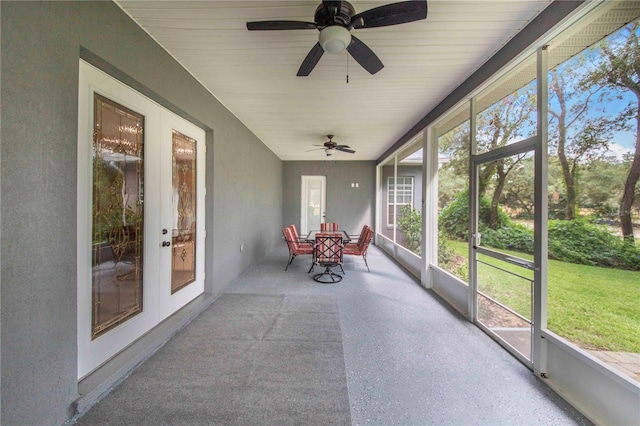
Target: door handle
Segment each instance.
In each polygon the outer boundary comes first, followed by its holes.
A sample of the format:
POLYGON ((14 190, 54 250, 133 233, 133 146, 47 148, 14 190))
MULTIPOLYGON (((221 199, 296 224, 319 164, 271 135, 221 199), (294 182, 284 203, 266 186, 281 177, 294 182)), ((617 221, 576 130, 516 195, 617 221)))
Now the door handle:
POLYGON ((512 263, 517 265, 531 270, 535 270, 536 269, 533 263, 528 261, 515 258, 511 257, 506 257, 505 260, 512 263))
POLYGON ((162 243, 162 247, 169 247, 171 244, 171 242, 169 241, 163 241, 162 243))

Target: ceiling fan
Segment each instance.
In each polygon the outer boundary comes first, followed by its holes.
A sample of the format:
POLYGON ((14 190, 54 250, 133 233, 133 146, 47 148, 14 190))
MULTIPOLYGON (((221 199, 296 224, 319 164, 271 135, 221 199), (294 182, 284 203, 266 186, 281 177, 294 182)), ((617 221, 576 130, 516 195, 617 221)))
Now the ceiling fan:
MULTIPOLYGON (((332 141, 334 135, 327 135, 328 141, 321 145, 314 144, 314 146, 319 146, 323 148, 316 148, 325 150, 326 156, 331 156, 337 151, 339 151, 353 154, 355 151, 351 149, 348 145, 340 145, 332 141)), ((317 149, 313 149, 312 151, 317 149)))
POLYGON ((384 66, 374 52, 364 43, 349 32, 353 29, 358 29, 379 27, 395 25, 426 19, 427 13, 427 1, 404 1, 381 6, 356 14, 353 6, 347 1, 322 1, 315 11, 314 22, 279 20, 247 22, 247 29, 251 31, 258 30, 283 30, 316 29, 320 31, 319 40, 306 57, 299 68, 297 76, 308 76, 319 61, 325 51, 331 53, 339 53, 346 49, 353 58, 370 74, 374 74, 381 70, 384 66))

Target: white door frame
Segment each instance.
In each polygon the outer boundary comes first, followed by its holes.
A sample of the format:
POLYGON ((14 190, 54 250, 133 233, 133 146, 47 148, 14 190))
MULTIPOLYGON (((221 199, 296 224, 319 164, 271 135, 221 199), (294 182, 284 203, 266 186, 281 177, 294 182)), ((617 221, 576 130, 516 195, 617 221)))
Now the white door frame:
MULTIPOLYGON (((313 176, 303 175, 301 178, 301 209, 300 234, 306 234, 313 229, 309 227, 316 225, 308 223, 307 206, 309 205, 308 194, 308 190, 310 182, 320 182, 321 192, 320 209, 319 213, 320 223, 324 221, 326 217, 326 176, 313 176)), ((319 230, 319 223, 317 228, 319 230)))

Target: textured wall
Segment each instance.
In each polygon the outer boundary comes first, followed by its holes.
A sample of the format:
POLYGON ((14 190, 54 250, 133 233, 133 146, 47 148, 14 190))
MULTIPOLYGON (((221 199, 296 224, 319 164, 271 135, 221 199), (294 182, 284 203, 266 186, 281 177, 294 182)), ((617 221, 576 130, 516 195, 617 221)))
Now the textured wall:
POLYGON ((340 228, 351 234, 359 234, 363 225, 374 226, 375 197, 375 162, 371 161, 284 161, 283 166, 283 227, 293 223, 300 230, 301 202, 301 175, 323 175, 327 177, 326 199, 327 205, 327 216, 326 221, 339 223, 340 228), (359 183, 359 188, 352 188, 350 183, 359 183))
POLYGON ((112 2, 17 2, 1 1, 1 94, 2 98, 1 195, 1 350, 2 424, 61 424, 73 413, 72 405, 77 396, 76 358, 76 174, 78 61, 80 56, 98 58, 129 78, 129 84, 140 86, 166 106, 183 111, 209 130, 207 138, 207 291, 218 293, 251 264, 263 257, 267 248, 280 238, 282 216, 282 162, 121 11, 112 2), (231 249, 241 242, 246 246, 243 252, 231 249))

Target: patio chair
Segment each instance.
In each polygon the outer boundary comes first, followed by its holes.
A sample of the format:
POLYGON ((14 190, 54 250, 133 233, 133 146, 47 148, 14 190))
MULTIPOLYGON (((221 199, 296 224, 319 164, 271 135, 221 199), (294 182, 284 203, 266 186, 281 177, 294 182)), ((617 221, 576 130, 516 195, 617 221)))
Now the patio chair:
POLYGON ((339 230, 338 227, 338 223, 334 222, 328 222, 324 223, 320 223, 320 230, 323 232, 336 232, 339 230))
POLYGON ((366 257, 369 245, 373 237, 373 229, 366 225, 362 229, 361 235, 357 243, 350 243, 344 246, 344 255, 362 256, 368 271, 370 271, 366 257))
POLYGON ((289 258, 285 270, 286 271, 288 267, 292 262, 295 257, 299 255, 313 255, 313 246, 305 242, 301 242, 298 236, 294 225, 289 226, 284 228, 283 231, 284 238, 287 244, 289 252, 289 258))
POLYGON ((363 225, 363 226, 359 235, 354 234, 350 234, 349 236, 352 241, 357 238, 357 242, 353 242, 345 244, 345 246, 350 245, 353 247, 360 243, 364 240, 366 233, 366 232, 369 227, 368 225, 363 225))
POLYGON ((336 283, 341 281, 343 277, 333 272, 332 267, 339 266, 344 274, 343 263, 343 251, 342 234, 336 233, 317 233, 315 243, 313 249, 313 263, 309 272, 313 271, 313 266, 318 265, 325 268, 324 272, 314 275, 313 279, 318 282, 323 283, 336 283))

